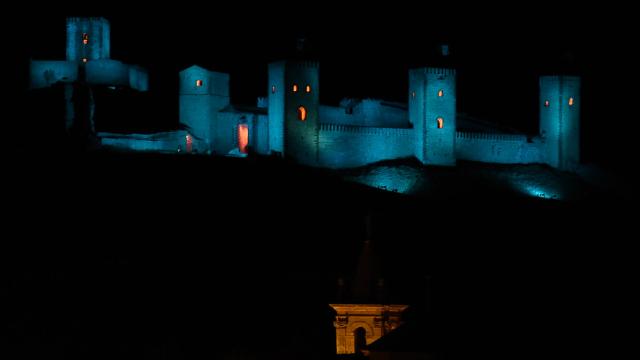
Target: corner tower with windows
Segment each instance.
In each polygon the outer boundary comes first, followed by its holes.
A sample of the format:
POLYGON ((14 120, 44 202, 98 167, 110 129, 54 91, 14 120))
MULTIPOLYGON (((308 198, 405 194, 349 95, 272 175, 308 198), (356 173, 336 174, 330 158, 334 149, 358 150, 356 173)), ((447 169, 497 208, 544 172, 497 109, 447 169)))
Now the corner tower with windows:
POLYGON ((541 76, 540 81, 540 134, 544 142, 547 162, 550 166, 565 170, 573 170, 580 160, 580 88, 581 82, 579 77, 573 76, 541 76))
POLYGON ((414 125, 414 154, 423 164, 434 165, 452 166, 456 164, 455 149, 456 121, 456 73, 454 69, 436 68, 422 68, 409 70, 409 121, 414 125))
POLYGON ((302 61, 281 61, 269 64, 269 82, 268 87, 269 101, 269 143, 271 152, 281 154, 292 159, 301 164, 313 166, 318 164, 319 106, 319 66, 318 62, 302 61))

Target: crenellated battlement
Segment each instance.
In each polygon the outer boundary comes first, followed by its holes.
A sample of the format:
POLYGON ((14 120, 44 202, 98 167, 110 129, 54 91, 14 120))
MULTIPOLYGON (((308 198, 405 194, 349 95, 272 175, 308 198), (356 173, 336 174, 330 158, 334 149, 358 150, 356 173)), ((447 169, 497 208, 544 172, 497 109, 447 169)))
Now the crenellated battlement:
POLYGON ((409 128, 391 128, 371 127, 348 125, 336 124, 324 123, 320 123, 320 131, 335 132, 349 133, 358 134, 370 134, 392 136, 411 136, 413 129, 409 128))
POLYGON ((527 136, 518 134, 503 134, 489 133, 467 132, 456 132, 456 139, 472 139, 492 141, 503 141, 526 142, 527 140, 527 136))
POLYGON ((287 66, 290 67, 308 69, 319 69, 320 66, 318 61, 306 60, 302 60, 304 61, 291 61, 287 62, 287 66))
POLYGON ((426 74, 431 74, 442 75, 453 76, 457 73, 455 69, 448 68, 444 68, 426 67, 424 70, 426 74))

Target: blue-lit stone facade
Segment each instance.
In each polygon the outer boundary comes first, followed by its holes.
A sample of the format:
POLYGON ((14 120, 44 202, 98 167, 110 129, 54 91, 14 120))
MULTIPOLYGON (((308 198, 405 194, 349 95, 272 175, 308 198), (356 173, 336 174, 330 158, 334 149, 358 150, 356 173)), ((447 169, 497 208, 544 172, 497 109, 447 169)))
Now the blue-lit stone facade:
MULTIPOLYGON (((255 106, 234 105, 230 98, 228 74, 213 71, 194 65, 179 73, 179 130, 155 135, 98 134, 106 145, 132 150, 175 152, 195 152, 217 156, 250 156, 254 154, 282 156, 308 166, 335 168, 359 167, 379 161, 413 157, 425 165, 454 166, 458 160, 506 164, 542 163, 564 170, 574 170, 580 159, 580 78, 571 76, 544 76, 540 78, 540 134, 518 133, 469 118, 457 113, 456 70, 428 67, 409 70, 408 103, 396 103, 375 99, 344 99, 338 106, 320 105, 320 67, 317 62, 301 61, 280 61, 269 64, 266 97, 259 98, 255 106)), ((90 84, 124 86, 144 91, 149 88, 145 70, 110 59, 109 22, 100 18, 69 18, 67 22, 67 61, 31 61, 31 87, 36 88, 82 80, 90 84)))

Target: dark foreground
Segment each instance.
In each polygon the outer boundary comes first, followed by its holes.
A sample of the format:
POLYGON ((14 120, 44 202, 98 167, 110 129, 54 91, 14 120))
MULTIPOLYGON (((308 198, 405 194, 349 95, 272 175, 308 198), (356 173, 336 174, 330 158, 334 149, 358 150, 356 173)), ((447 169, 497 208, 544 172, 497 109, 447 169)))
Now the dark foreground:
POLYGON ((234 159, 182 156, 97 153, 89 155, 22 156, 4 161, 1 303, 2 358, 136 359, 245 358, 331 358, 334 350, 332 315, 327 304, 335 300, 337 276, 350 276, 365 237, 364 215, 371 214, 373 223, 372 246, 380 258, 393 301, 412 305, 407 321, 427 319, 425 276, 433 276, 431 309, 440 340, 432 346, 452 360, 473 357, 510 358, 592 358, 615 355, 631 337, 616 321, 627 316, 634 287, 636 222, 632 210, 637 204, 620 192, 595 190, 585 185, 567 202, 505 190, 494 182, 469 181, 473 166, 457 170, 431 169, 438 190, 409 196, 343 180, 345 174, 301 168, 274 158, 234 159))

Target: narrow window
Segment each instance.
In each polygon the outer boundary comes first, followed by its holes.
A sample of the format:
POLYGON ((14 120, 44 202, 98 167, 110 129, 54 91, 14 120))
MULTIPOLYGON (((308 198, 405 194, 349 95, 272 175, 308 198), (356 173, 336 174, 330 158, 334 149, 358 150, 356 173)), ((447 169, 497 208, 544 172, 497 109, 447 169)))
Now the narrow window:
POLYGON ((305 91, 307 92, 305 93, 310 93, 311 91, 311 87, 310 85, 306 85, 305 91))
POLYGON ((82 36, 82 41, 84 45, 87 45, 89 41, 89 35, 87 33, 83 33, 82 36))
POLYGON ((545 107, 549 107, 550 103, 549 100, 545 100, 544 105, 545 107))
POLYGON ((437 120, 437 127, 438 129, 442 129, 443 128, 443 124, 444 120, 442 117, 438 117, 437 120))
POLYGON ((416 94, 416 93, 414 90, 411 94, 412 98, 415 98, 416 94))
POLYGON ((305 107, 303 106, 299 106, 297 110, 298 118, 299 120, 304 121, 306 120, 307 115, 307 111, 305 107))
POLYGON ((298 86, 297 84, 293 84, 293 89, 292 89, 294 93, 298 91, 298 86))
POLYGON ((248 148, 248 135, 249 137, 248 130, 248 125, 246 124, 239 124, 238 127, 238 148, 241 153, 246 154, 248 153, 247 146, 248 148))
POLYGON ((272 85, 271 90, 272 94, 275 94, 276 92, 276 86, 274 85, 272 85))
POLYGON ((574 104, 574 98, 572 97, 570 97, 568 103, 569 106, 573 106, 574 104))
POLYGON ((200 87, 203 86, 203 80, 198 79, 197 81, 196 79, 196 87, 200 87))
POLYGON ((82 58, 82 62, 85 63, 87 63, 88 59, 86 58, 82 58))
POLYGON ((186 149, 187 153, 191 153, 192 151, 193 140, 191 136, 192 135, 186 135, 185 139, 186 143, 186 149))
POLYGON ((438 97, 443 97, 444 93, 444 92, 441 88, 438 92, 438 97))

